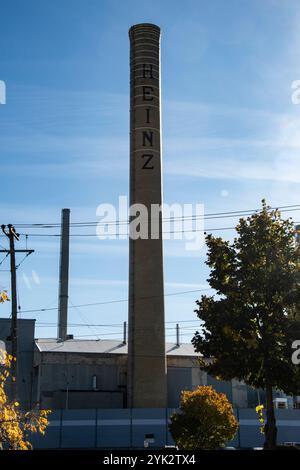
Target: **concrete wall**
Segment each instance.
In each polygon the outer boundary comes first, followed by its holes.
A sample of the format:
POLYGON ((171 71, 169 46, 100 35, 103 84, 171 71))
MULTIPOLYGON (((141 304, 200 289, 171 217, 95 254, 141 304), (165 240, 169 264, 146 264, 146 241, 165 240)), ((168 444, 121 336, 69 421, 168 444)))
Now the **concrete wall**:
MULTIPOLYGON (((88 410, 60 410, 53 412, 50 416, 50 425, 47 430, 45 436, 31 436, 34 448, 142 448, 145 434, 153 433, 155 437, 155 444, 151 444, 150 447, 162 447, 173 444, 168 428, 168 419, 175 409, 116 409, 112 410, 102 409, 92 409, 88 410)), ((259 429, 260 425, 254 409, 235 410, 240 423, 240 428, 234 440, 228 444, 238 447, 258 447, 263 445, 263 437, 259 429)), ((278 429, 278 442, 291 441, 300 442, 300 410, 277 410, 276 414, 278 429)))
POLYGON ((81 354, 68 354, 67 357, 60 357, 60 354, 49 354, 43 353, 39 365, 37 362, 35 367, 36 371, 35 376, 34 386, 36 402, 39 402, 41 407, 49 408, 84 408, 93 406, 98 407, 106 407, 110 408, 117 407, 126 406, 126 400, 124 396, 126 388, 126 369, 124 366, 124 361, 122 357, 111 358, 97 355, 89 355, 90 357, 81 354), (95 391, 93 388, 93 377, 96 377, 96 386, 95 391))
MULTIPOLYGON (((34 391, 35 401, 40 403, 41 407, 54 409, 63 408, 77 409, 90 407, 113 408, 128 407, 125 394, 126 390, 127 355, 116 355, 73 353, 41 353, 35 352, 35 358, 34 391), (93 391, 92 384, 94 375, 97 379, 97 392, 93 391)), ((197 360, 193 357, 168 356, 167 360, 168 370, 167 379, 168 401, 168 407, 179 407, 181 390, 191 390, 200 385, 211 385, 219 392, 224 392, 235 407, 248 407, 247 386, 237 381, 228 382, 219 381, 209 376, 204 372, 200 370, 197 360)), ((254 405, 257 405, 257 397, 254 405)))
MULTIPOLYGON (((59 408, 77 409, 90 407, 113 408, 127 407, 125 392, 126 392, 127 357, 120 355, 111 356, 76 353, 52 353, 36 354, 36 368, 34 387, 36 400, 42 407, 54 409, 59 408), (93 376, 97 377, 97 392, 92 389, 93 376)), ((168 357, 167 387, 168 391, 168 407, 179 407, 181 390, 191 390, 200 385, 211 385, 219 392, 225 393, 234 406, 247 407, 247 389, 243 384, 219 381, 209 376, 205 372, 201 371, 197 362, 193 357, 168 357)))

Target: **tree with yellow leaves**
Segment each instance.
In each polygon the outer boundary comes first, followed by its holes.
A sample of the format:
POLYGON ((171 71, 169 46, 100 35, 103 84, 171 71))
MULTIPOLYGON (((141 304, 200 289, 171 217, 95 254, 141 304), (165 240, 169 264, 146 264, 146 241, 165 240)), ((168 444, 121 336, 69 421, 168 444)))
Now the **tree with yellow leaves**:
POLYGON ((2 361, 0 375, 0 446, 2 449, 21 450, 28 450, 32 449, 32 445, 27 439, 27 434, 39 432, 44 434, 48 423, 47 417, 50 412, 49 410, 27 411, 20 411, 18 402, 9 402, 8 398, 5 391, 5 384, 10 375, 10 368, 13 357, 4 352, 2 355, 2 361))
POLYGON ((10 300, 8 297, 7 291, 5 290, 1 292, 0 293, 0 303, 3 303, 10 300))
POLYGON ((212 450, 224 447, 226 443, 234 438, 238 428, 238 423, 233 411, 232 405, 229 402, 225 394, 216 392, 211 386, 200 386, 192 391, 183 391, 181 395, 180 410, 172 415, 169 427, 172 436, 179 449, 188 450, 212 450))
MULTIPOLYGON (((6 394, 5 385, 9 377, 14 380, 10 373, 11 363, 17 359, 10 355, 5 351, 1 351, 0 364, 0 449, 23 450, 31 450, 32 446, 27 437, 28 434, 39 432, 44 435, 48 422, 47 416, 50 412, 49 410, 25 411, 20 410, 18 402, 10 402, 6 394)), ((6 292, 0 292, 0 304, 9 300, 6 292)))

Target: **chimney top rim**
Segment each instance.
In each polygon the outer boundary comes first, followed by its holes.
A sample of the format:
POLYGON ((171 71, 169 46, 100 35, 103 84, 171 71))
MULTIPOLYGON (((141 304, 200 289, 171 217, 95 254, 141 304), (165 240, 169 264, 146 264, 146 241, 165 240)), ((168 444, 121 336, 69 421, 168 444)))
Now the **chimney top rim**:
POLYGON ((130 35, 132 31, 138 30, 142 30, 145 28, 150 28, 154 30, 159 33, 160 33, 161 30, 159 26, 152 23, 137 23, 139 24, 132 25, 129 30, 129 35, 130 35))

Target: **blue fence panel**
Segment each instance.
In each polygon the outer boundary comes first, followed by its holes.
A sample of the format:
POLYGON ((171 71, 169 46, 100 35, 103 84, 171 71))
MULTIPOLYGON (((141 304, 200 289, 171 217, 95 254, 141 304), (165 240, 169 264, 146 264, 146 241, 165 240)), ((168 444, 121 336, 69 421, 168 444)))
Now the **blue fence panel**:
POLYGON ((144 442, 146 434, 154 434, 154 438, 155 442, 149 444, 149 447, 164 447, 166 443, 166 439, 167 427, 166 425, 167 417, 166 409, 144 409, 132 409, 132 446, 136 448, 144 448, 144 442))
POLYGON ((289 442, 300 442, 300 410, 276 410, 275 416, 276 415, 278 431, 278 443, 289 442))
MULTIPOLYGON (((175 445, 171 434, 169 430, 169 425, 166 433, 166 445, 173 446, 171 445, 175 445)), ((171 415, 178 410, 175 408, 168 408, 167 412, 168 424, 169 424, 171 415)))
POLYGON ((46 448, 56 449, 60 447, 61 420, 61 410, 55 410, 57 411, 52 411, 50 415, 48 415, 49 424, 50 423, 46 429, 45 435, 41 435, 40 433, 35 433, 30 435, 30 441, 32 444, 34 449, 48 449, 46 448))
MULTIPOLYGON (((145 435, 153 434, 155 442, 148 446, 162 448, 166 445, 174 445, 172 437, 168 429, 168 420, 175 409, 168 409, 109 409, 59 410, 53 411, 49 417, 49 424, 45 436, 38 434, 30 434, 30 439, 35 449, 82 448, 144 448, 145 435)), ((239 419, 240 427, 237 435, 228 445, 239 447, 262 447, 264 443, 264 436, 260 431, 260 424, 255 409, 240 409, 235 411, 239 419)), ((300 442, 300 410, 276 410, 279 443, 288 441, 300 442)))
MULTIPOLYGON (((239 427, 236 433, 236 434, 232 440, 227 443, 227 446, 238 447, 240 446, 240 437, 239 433, 240 431, 239 427)), ((235 409, 234 408, 234 413, 237 419, 238 421, 239 419, 239 410, 235 409)))
POLYGON ((91 410, 85 409, 87 410, 63 410, 62 417, 62 423, 61 446, 63 448, 95 448, 96 444, 96 409, 91 410))
POLYGON ((239 432, 240 438, 240 447, 262 447, 264 443, 264 435, 260 431, 261 424, 260 423, 255 409, 239 409, 239 414, 240 428, 239 432))
POLYGON ((131 409, 99 409, 97 413, 97 447, 100 448, 127 448, 131 447, 131 432, 130 428, 131 418, 131 409))

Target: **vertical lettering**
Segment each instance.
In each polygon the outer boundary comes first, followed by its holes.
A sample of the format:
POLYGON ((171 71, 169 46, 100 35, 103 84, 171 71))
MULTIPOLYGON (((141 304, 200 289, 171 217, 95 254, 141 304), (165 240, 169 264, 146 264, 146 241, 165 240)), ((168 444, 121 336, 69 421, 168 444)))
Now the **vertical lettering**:
POLYGON ((143 153, 142 158, 145 159, 145 163, 143 164, 142 169, 153 170, 154 168, 154 166, 150 163, 151 161, 154 157, 154 155, 150 154, 144 154, 143 153))
POLYGON ((147 141, 151 147, 152 145, 153 147, 153 131, 143 131, 143 144, 141 144, 145 147, 147 145, 147 141))
POLYGON ((143 86, 143 101, 151 101, 153 100, 153 96, 151 96, 151 95, 153 91, 153 87, 151 86, 143 86))
POLYGON ((143 64, 143 78, 147 78, 147 76, 148 74, 148 78, 153 78, 153 65, 151 64, 143 64))
POLYGON ((146 108, 146 123, 150 123, 150 108, 146 108))

